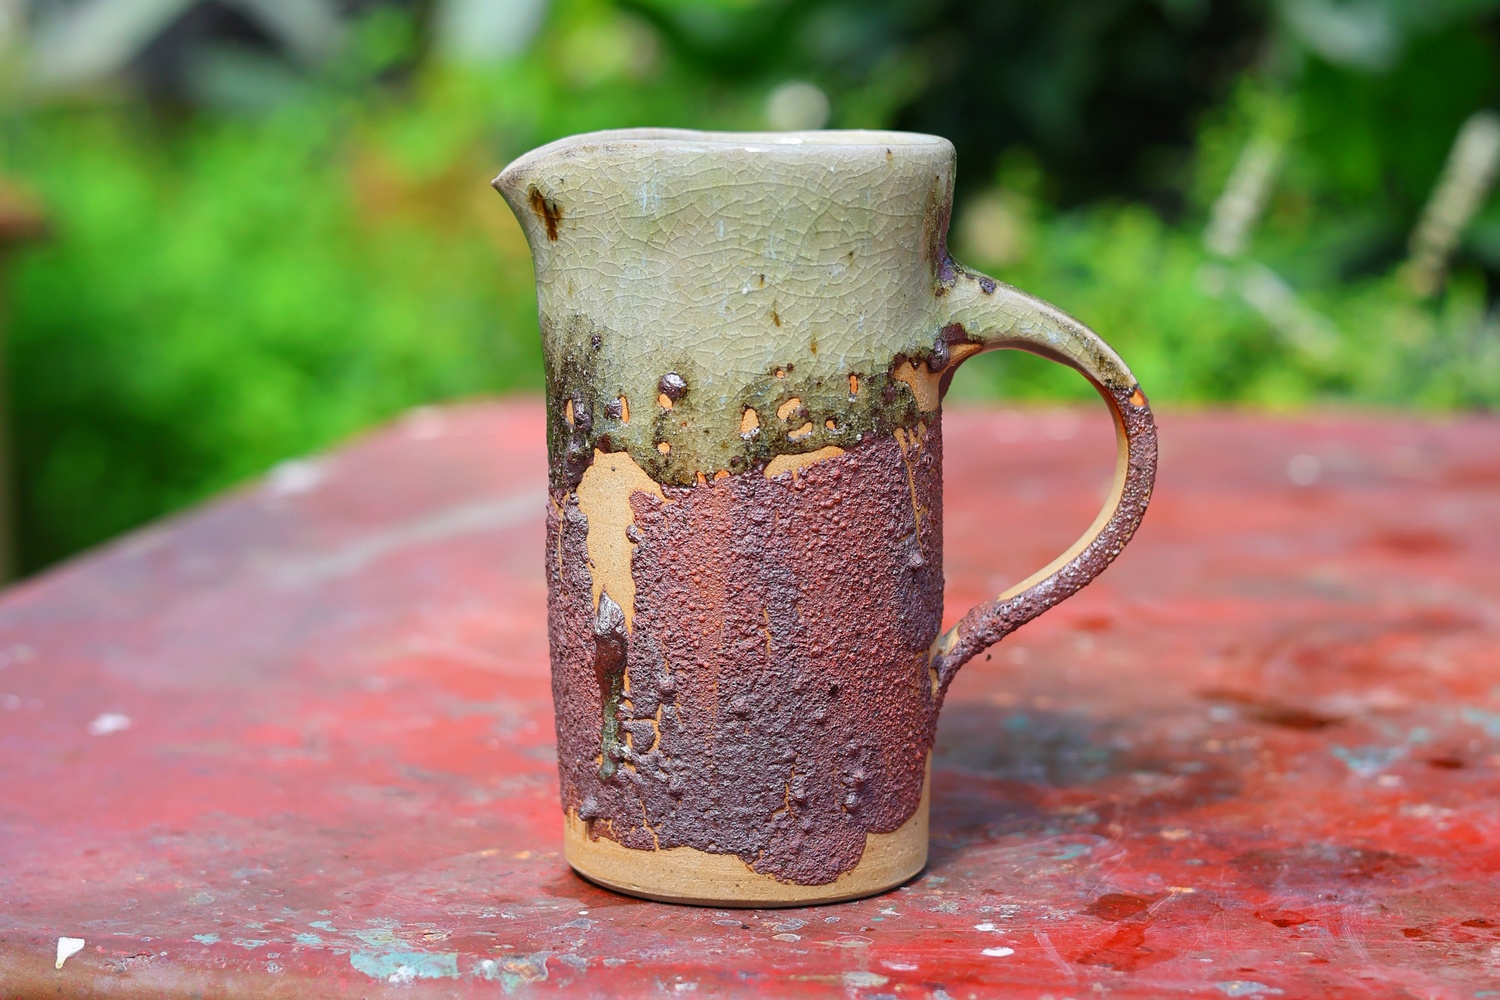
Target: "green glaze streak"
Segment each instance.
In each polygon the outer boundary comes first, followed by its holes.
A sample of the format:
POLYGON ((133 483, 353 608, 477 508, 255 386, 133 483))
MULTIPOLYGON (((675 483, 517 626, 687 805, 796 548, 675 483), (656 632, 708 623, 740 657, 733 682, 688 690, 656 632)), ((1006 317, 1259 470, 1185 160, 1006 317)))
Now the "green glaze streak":
POLYGON ((619 703, 623 695, 622 676, 616 678, 604 692, 601 735, 602 761, 599 768, 599 778, 603 781, 609 781, 617 774, 618 764, 615 758, 619 755, 621 748, 620 730, 618 718, 619 703))
MULTIPOLYGON (((741 385, 731 403, 693 388, 710 382, 685 362, 671 368, 688 383, 688 390, 667 410, 657 405, 654 395, 645 406, 629 403, 629 423, 623 421, 617 388, 603 384, 589 355, 598 349, 557 338, 569 346, 552 359, 547 382, 548 442, 553 487, 573 489, 597 449, 607 452, 626 451, 651 478, 662 485, 692 485, 700 472, 709 478, 721 470, 738 473, 765 465, 775 455, 807 453, 831 445, 847 449, 869 439, 914 426, 923 418, 908 385, 891 377, 890 370, 909 358, 920 365, 934 353, 934 342, 912 343, 876 372, 853 370, 837 374, 806 374, 792 361, 741 385), (740 430, 746 409, 754 409, 758 427, 744 435, 740 430), (776 414, 792 398, 801 402, 786 420, 776 414), (794 439, 792 435, 810 423, 812 432, 794 439), (857 378, 858 392, 850 394, 850 374, 857 378), (666 440, 671 450, 664 454, 656 444, 666 440)), ((612 334, 599 334, 601 342, 612 334)))

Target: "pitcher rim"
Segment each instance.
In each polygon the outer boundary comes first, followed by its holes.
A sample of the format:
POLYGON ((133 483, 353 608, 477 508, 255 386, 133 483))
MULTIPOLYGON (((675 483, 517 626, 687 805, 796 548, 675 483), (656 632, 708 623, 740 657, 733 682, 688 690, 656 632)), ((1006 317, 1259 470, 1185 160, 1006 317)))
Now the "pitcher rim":
POLYGON ((949 139, 932 134, 891 130, 840 129, 791 131, 724 131, 644 127, 595 131, 564 137, 531 150, 512 160, 491 183, 504 192, 507 182, 536 164, 558 155, 619 145, 701 151, 731 147, 750 153, 763 152, 825 154, 831 151, 911 149, 953 150, 949 139))

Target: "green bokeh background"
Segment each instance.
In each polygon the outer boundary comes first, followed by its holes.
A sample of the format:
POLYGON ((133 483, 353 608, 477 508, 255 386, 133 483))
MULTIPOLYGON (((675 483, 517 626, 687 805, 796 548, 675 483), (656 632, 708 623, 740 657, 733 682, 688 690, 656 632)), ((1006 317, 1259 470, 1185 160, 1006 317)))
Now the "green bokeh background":
MULTIPOLYGON (((1 168, 45 205, 50 233, 10 259, 6 373, 21 565, 30 571, 295 457, 325 448, 416 405, 541 386, 531 262, 517 227, 485 181, 517 153, 571 132, 638 125, 766 129, 769 99, 789 81, 807 81, 827 96, 830 127, 894 127, 941 133, 957 143, 961 170, 952 249, 959 258, 1055 302, 1097 328, 1128 359, 1158 405, 1353 406, 1447 410, 1500 406, 1500 323, 1492 309, 1500 262, 1500 205, 1486 195, 1463 226, 1440 288, 1417 293, 1403 268, 1411 235, 1464 123, 1500 98, 1500 4, 1486 0, 1223 0, 1059 0, 1053 3, 964 0, 553 0, 512 53, 478 61, 445 53, 434 28, 438 4, 365 4, 348 16, 337 49, 319 61, 283 59, 263 44, 201 44, 165 84, 128 72, 82 88, 43 90, 26 86, 27 43, 17 43, 0 134, 1 168), (1254 144, 1276 152, 1264 202, 1235 253, 1209 251, 1204 232, 1236 164, 1254 144)), ((976 367, 956 384, 963 396, 1010 400, 1081 400, 1088 388, 1066 372, 1020 357, 976 367)))

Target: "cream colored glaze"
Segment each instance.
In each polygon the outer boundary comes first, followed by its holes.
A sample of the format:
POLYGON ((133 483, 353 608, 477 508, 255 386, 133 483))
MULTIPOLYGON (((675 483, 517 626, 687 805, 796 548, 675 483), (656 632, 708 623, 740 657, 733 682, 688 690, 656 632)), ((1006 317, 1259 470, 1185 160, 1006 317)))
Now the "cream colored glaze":
POLYGON ((964 359, 982 349, 980 344, 963 343, 952 346, 950 350, 951 359, 948 365, 935 372, 930 369, 925 362, 918 366, 908 359, 891 371, 893 378, 906 384, 911 390, 920 410, 924 412, 937 411, 942 399, 941 383, 943 375, 964 359))
POLYGON ((588 520, 586 547, 589 556, 594 607, 597 611, 600 595, 606 590, 623 611, 627 630, 632 630, 636 589, 632 569, 634 545, 626 534, 634 519, 631 498, 635 492, 643 492, 665 500, 661 487, 648 476, 626 452, 607 453, 596 450, 593 462, 582 476, 576 493, 580 510, 588 520))
POLYGON ((927 428, 924 423, 919 423, 917 428, 907 431, 900 428, 895 429, 894 434, 902 455, 902 459, 906 469, 913 511, 915 537, 920 539, 922 519, 926 511, 918 502, 915 477, 911 465, 911 454, 921 448, 925 442, 927 428))
POLYGON ((791 472, 795 477, 802 470, 818 462, 844 454, 844 449, 836 446, 826 446, 815 451, 798 454, 783 454, 775 456, 767 464, 764 471, 765 478, 771 478, 791 472))

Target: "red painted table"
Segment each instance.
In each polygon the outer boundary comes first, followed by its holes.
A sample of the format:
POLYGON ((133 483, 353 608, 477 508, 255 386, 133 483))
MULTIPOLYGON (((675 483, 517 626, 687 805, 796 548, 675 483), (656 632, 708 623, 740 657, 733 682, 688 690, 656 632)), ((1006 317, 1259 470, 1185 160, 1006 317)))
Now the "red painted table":
MULTIPOLYGON (((876 899, 821 908, 740 912, 676 907, 621 898, 576 879, 560 859, 541 567, 544 466, 540 406, 530 400, 422 412, 328 457, 281 466, 261 483, 8 591, 0 612, 0 996, 215 997, 760 994, 941 998, 980 996, 1500 997, 1500 422, 1170 415, 1162 419, 1162 472, 1155 504, 1133 546, 1101 580, 961 673, 942 721, 935 764, 932 862, 914 883, 876 899), (83 940, 58 971, 60 938, 83 940)), ((1110 473, 1113 442, 1103 413, 958 411, 947 418, 949 617, 1047 561, 1090 521, 1110 473)))

